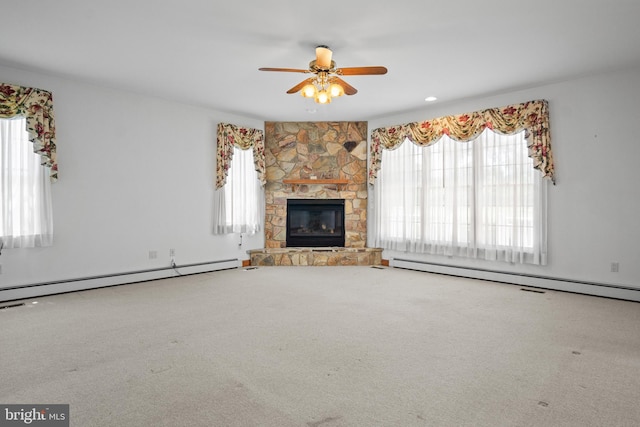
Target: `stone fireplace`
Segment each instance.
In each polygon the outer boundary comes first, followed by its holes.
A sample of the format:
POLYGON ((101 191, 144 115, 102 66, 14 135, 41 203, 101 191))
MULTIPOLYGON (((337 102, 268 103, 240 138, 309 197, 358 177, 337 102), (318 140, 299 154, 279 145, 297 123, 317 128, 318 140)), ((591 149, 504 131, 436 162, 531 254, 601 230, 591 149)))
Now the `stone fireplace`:
POLYGON ((287 248, 287 200, 292 199, 323 200, 335 199, 344 201, 344 248, 364 248, 366 243, 367 197, 366 171, 367 147, 367 122, 265 122, 265 159, 266 163, 265 210, 265 248, 287 248))
POLYGON ((266 163, 265 210, 265 249, 250 250, 251 265, 263 266, 272 265, 380 265, 382 249, 366 247, 367 217, 367 122, 265 122, 265 159, 266 163), (332 217, 327 212, 328 206, 338 203, 342 217, 332 217), (296 211, 300 204, 307 205, 308 210, 306 214, 295 213, 291 216, 291 205, 296 211), (307 234, 315 234, 315 240, 305 242, 297 239, 307 234), (332 240, 336 234, 344 234, 340 240, 332 240))

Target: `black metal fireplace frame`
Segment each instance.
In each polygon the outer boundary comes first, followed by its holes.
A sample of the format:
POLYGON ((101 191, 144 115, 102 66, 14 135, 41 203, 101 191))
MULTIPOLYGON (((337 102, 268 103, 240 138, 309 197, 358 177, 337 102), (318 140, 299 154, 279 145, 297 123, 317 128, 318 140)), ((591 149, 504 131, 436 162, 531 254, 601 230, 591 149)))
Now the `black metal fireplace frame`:
POLYGON ((345 211, 344 207, 345 203, 345 199, 287 199, 287 206, 286 235, 286 247, 344 247, 346 231, 345 228, 345 211), (340 228, 341 232, 334 235, 318 235, 301 237, 291 234, 291 217, 290 212, 297 210, 312 210, 321 211, 328 208, 335 210, 338 214, 336 221, 340 228))

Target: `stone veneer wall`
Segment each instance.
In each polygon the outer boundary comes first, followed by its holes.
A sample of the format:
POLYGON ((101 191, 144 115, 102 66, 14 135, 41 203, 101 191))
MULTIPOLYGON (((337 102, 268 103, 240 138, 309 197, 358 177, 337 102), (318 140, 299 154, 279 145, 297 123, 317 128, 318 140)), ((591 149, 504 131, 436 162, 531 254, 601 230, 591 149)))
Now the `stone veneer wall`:
POLYGON ((265 147, 266 173, 265 242, 266 248, 286 248, 286 200, 290 198, 325 199, 345 199, 345 247, 362 248, 366 245, 367 188, 366 180, 367 133, 367 122, 265 122, 265 147), (282 179, 308 179, 313 176, 322 179, 347 179, 350 183, 339 186, 330 184, 294 185, 284 184, 282 179))

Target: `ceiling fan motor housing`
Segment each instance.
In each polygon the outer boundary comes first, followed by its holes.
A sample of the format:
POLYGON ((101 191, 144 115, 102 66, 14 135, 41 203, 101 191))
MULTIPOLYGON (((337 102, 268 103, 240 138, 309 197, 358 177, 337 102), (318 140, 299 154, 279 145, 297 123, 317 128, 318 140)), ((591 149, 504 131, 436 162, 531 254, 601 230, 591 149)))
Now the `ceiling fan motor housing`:
POLYGON ((309 64, 310 71, 311 70, 318 72, 322 71, 329 72, 335 72, 336 65, 335 61, 331 60, 329 68, 323 67, 317 63, 317 60, 312 60, 309 64))

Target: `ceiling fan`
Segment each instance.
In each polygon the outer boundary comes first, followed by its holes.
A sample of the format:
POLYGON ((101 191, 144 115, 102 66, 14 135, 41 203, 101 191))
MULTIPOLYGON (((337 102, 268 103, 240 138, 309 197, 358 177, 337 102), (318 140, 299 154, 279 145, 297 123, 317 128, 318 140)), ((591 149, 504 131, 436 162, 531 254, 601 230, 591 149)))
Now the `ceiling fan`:
POLYGON ((354 95, 358 91, 346 82, 339 76, 360 75, 382 75, 387 73, 387 68, 380 66, 350 67, 342 68, 336 68, 336 63, 332 59, 332 52, 328 46, 322 45, 316 46, 316 59, 311 61, 308 69, 278 68, 259 68, 260 71, 271 71, 288 72, 309 73, 314 75, 299 83, 286 92, 290 94, 300 91, 303 97, 314 98, 315 102, 323 104, 329 103, 333 97, 338 97, 344 95, 354 95))

